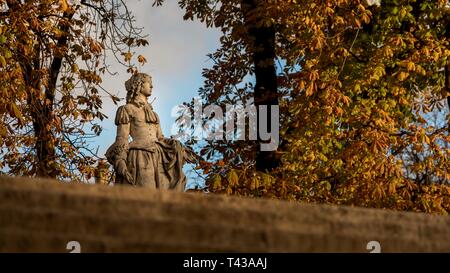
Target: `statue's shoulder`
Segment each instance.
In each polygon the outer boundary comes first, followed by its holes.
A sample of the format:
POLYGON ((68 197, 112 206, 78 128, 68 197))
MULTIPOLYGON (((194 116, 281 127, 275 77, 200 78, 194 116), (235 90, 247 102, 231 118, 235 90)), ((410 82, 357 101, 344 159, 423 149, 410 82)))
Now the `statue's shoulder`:
POLYGON ((135 106, 133 104, 129 103, 126 104, 119 107, 116 113, 115 124, 118 125, 122 124, 126 124, 130 123, 134 110, 135 106))

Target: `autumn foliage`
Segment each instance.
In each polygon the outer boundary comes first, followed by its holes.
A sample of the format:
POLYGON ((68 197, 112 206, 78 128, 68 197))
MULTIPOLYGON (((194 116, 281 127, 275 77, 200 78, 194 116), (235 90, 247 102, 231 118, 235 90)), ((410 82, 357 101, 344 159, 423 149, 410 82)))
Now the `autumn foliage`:
MULTIPOLYGON (((109 73, 105 55, 114 56, 133 73, 131 48, 149 43, 141 36, 141 30, 133 26, 133 19, 126 9, 124 1, 108 0, 78 1, 56 0, 26 1, 0 0, 0 169, 8 174, 50 177, 64 179, 86 180, 94 175, 98 155, 89 145, 89 140, 100 134, 101 128, 97 122, 106 118, 101 109, 104 98, 109 96, 115 103, 120 99, 101 87, 103 73, 109 73)), ((138 61, 145 62, 142 56, 138 61)))
POLYGON ((187 19, 197 19, 222 30, 221 46, 211 57, 216 64, 203 72, 206 79, 200 94, 208 103, 227 103, 252 97, 252 81, 242 85, 254 72, 251 61, 253 51, 258 50, 249 43, 248 19, 255 25, 272 26, 276 31, 276 46, 279 100, 281 109, 281 144, 278 150, 282 163, 278 169, 265 173, 255 172, 251 162, 254 157, 250 144, 241 142, 210 142, 203 146, 201 154, 209 156, 210 161, 201 163, 207 174, 207 185, 210 191, 229 194, 287 199, 291 200, 442 213, 450 212, 450 160, 450 127, 447 101, 450 97, 448 81, 449 25, 450 7, 448 1, 382 0, 380 6, 369 6, 366 1, 353 0, 257 1, 257 6, 248 16, 241 9, 242 1, 235 0, 201 5, 194 1, 180 1, 185 10, 187 19), (212 163, 219 157, 223 164, 212 163))
MULTIPOLYGON (((247 0, 212 1, 180 0, 178 5, 185 10, 184 20, 197 20, 221 30, 220 47, 209 56, 214 64, 202 72, 206 82, 198 92, 205 104, 225 105, 251 101, 272 102, 280 106, 280 146, 270 157, 262 157, 257 153, 259 141, 202 141, 192 139, 186 143, 203 157, 197 168, 205 174, 207 187, 211 192, 247 196, 447 214, 450 210, 450 114, 449 37, 450 5, 448 0, 381 0, 379 5, 372 5, 378 1, 352 0, 247 0), (263 172, 258 166, 263 158, 273 160, 278 164, 264 164, 263 172)), ((104 60, 106 52, 113 52, 133 73, 131 48, 148 44, 134 27, 122 1, 109 0, 75 1, 24 1, 0 0, 0 167, 15 175, 36 175, 63 178, 88 177, 94 175, 96 154, 86 150, 86 137, 98 135, 102 129, 94 122, 106 117, 102 113, 101 80, 108 67, 104 60)), ((144 63, 146 59, 140 55, 136 61, 144 63)), ((119 98, 105 92, 114 102, 119 98)), ((164 0, 156 0, 155 5, 163 4, 164 0)))

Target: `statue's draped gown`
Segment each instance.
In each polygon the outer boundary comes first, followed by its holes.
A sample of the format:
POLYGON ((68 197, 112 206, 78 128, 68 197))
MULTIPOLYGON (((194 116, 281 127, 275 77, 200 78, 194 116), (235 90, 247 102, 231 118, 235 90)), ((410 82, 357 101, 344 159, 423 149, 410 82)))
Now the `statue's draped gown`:
MULTIPOLYGON (((182 170, 184 162, 183 153, 183 149, 179 141, 172 139, 165 139, 162 133, 159 118, 147 101, 139 103, 129 103, 119 108, 116 115, 115 122, 117 129, 117 135, 116 140, 106 153, 109 162, 115 166, 119 160, 125 160, 129 172, 133 178, 135 186, 140 186, 153 188, 172 189, 183 191, 186 183, 186 178, 182 170), (129 135, 133 139, 129 143, 129 135)), ((116 183, 122 184, 127 183, 126 179, 116 172, 116 183)))

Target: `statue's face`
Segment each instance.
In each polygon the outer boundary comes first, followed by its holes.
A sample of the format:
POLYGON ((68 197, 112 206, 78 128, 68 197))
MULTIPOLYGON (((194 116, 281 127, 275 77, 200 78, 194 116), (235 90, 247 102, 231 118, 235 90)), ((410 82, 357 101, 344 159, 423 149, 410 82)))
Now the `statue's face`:
POLYGON ((147 78, 146 78, 142 86, 141 93, 146 96, 150 96, 152 92, 152 88, 153 88, 151 79, 147 78))

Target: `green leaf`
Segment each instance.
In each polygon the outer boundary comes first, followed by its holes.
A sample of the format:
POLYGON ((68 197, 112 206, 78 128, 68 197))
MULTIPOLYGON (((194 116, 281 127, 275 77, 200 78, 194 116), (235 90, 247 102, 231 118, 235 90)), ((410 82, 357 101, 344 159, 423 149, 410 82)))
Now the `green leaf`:
POLYGON ((398 11, 398 7, 394 7, 391 11, 392 14, 396 15, 397 14, 399 10, 398 11))

